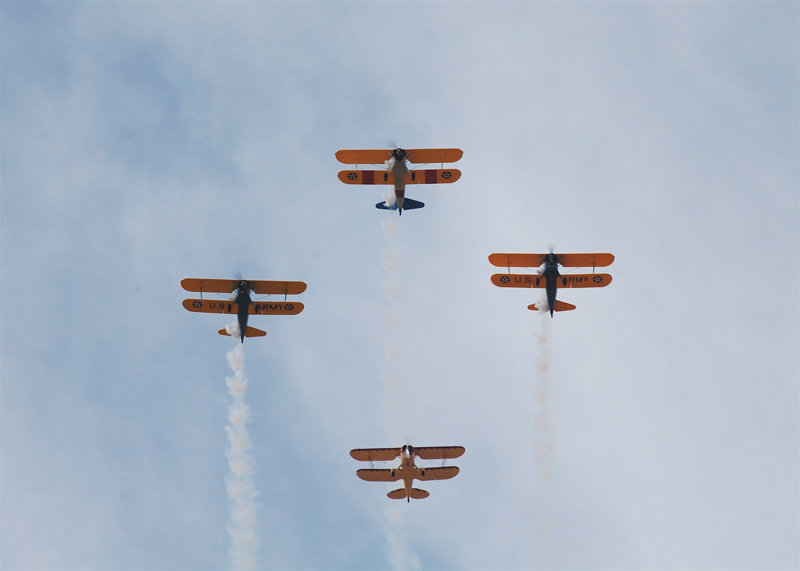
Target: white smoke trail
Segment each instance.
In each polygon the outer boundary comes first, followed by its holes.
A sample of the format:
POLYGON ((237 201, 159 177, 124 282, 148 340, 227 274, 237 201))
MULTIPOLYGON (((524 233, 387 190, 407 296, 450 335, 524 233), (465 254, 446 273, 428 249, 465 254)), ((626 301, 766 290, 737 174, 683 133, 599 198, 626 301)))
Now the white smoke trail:
POLYGON ((253 478, 254 472, 254 461, 250 453, 251 444, 246 425, 250 417, 250 410, 244 402, 247 385, 247 380, 244 373, 244 360, 243 345, 237 344, 235 348, 225 354, 234 374, 225 380, 232 399, 228 409, 228 422, 226 429, 229 444, 226 454, 230 471, 226 479, 228 497, 230 502, 228 532, 231 538, 230 561, 233 569, 257 569, 256 506, 256 492, 253 478))
POLYGON ((541 315, 541 329, 535 337, 539 350, 536 364, 537 380, 535 387, 536 412, 535 417, 535 470, 539 492, 539 500, 536 507, 536 522, 538 567, 549 569, 553 567, 554 496, 553 485, 553 460, 552 455, 554 447, 550 397, 551 389, 550 360, 551 356, 550 337, 550 315, 541 315))
MULTIPOLYGON (((390 446, 405 444, 402 439, 406 433, 400 422, 403 417, 402 412, 406 405, 405 390, 401 368, 403 361, 402 322, 398 301, 400 296, 398 259, 399 255, 394 237, 399 226, 396 219, 384 224, 384 231, 387 244, 382 256, 382 264, 386 271, 385 289, 386 297, 386 334, 384 338, 384 346, 386 358, 383 364, 382 375, 386 388, 386 433, 391 442, 390 446)), ((395 500, 390 500, 391 504, 384 510, 384 532, 387 545, 387 560, 392 569, 418 569, 422 566, 417 556, 408 544, 403 522, 403 516, 408 505, 395 500)))
POLYGON ((403 519, 407 506, 405 501, 402 505, 391 504, 385 508, 384 512, 385 518, 385 534, 389 549, 388 560, 392 568, 397 570, 418 569, 422 568, 420 560, 407 544, 405 533, 403 533, 403 519))
POLYGON ((383 224, 387 245, 382 255, 382 264, 386 271, 385 289, 386 299, 385 312, 386 334, 384 338, 385 359, 382 369, 382 376, 387 386, 386 402, 387 412, 386 417, 388 425, 388 437, 392 439, 402 438, 403 434, 399 425, 399 421, 404 403, 404 396, 401 371, 403 347, 400 329, 402 325, 402 321, 398 306, 399 293, 398 264, 399 253, 393 239, 398 229, 398 220, 393 220, 383 224))

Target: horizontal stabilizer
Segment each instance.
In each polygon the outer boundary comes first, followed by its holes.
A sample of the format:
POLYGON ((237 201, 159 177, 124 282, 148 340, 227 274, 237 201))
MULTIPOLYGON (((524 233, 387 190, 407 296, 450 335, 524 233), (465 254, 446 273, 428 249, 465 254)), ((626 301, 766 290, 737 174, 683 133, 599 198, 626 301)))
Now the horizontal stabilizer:
MULTIPOLYGON (((418 209, 424 207, 424 203, 408 198, 404 198, 403 203, 403 210, 407 210, 418 209)), ((376 208, 384 210, 397 210, 397 203, 393 202, 391 205, 387 205, 385 201, 375 204, 376 208)))
MULTIPOLYGON (((247 326, 245 333, 245 337, 249 338, 252 337, 260 337, 268 335, 265 331, 249 326, 247 326)), ((228 336, 229 334, 225 328, 218 330, 218 334, 228 336)))
MULTIPOLYGON (((576 309, 576 306, 556 299, 554 311, 558 312, 572 310, 576 309)), ((541 308, 536 304, 532 304, 528 306, 528 310, 539 311, 547 311, 547 303, 545 302, 541 308)))
MULTIPOLYGON (((427 491, 420 489, 412 488, 410 492, 409 497, 415 499, 422 499, 426 498, 430 495, 427 491)), ((401 488, 402 489, 397 489, 387 493, 387 496, 392 499, 406 499, 406 493, 405 489, 401 488)))

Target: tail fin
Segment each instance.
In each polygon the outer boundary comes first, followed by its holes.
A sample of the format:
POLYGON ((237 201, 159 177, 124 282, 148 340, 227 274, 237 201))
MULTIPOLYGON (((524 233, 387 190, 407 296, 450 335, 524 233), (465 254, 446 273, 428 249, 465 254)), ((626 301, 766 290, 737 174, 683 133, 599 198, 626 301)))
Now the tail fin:
MULTIPOLYGON (((572 310, 576 309, 576 306, 556 299, 554 311, 565 311, 572 310)), ((538 311, 542 310, 546 311, 547 309, 547 305, 545 302, 543 309, 536 304, 532 304, 528 306, 528 310, 538 311)))
MULTIPOLYGON (((424 203, 408 198, 404 198, 403 203, 403 210, 418 209, 424 207, 424 203)), ((375 204, 376 208, 384 210, 397 210, 397 202, 387 205, 385 201, 375 204)))
MULTIPOLYGON (((415 488, 412 488, 410 492, 410 498, 417 499, 422 499, 426 498, 430 495, 427 491, 415 488)), ((387 494, 388 497, 392 499, 406 499, 406 493, 405 489, 401 488, 392 491, 387 494)))
MULTIPOLYGON (((261 337, 267 334, 265 331, 249 326, 246 327, 245 333, 245 337, 261 337)), ((225 335, 225 336, 229 335, 226 329, 222 328, 217 332, 221 335, 225 335)))

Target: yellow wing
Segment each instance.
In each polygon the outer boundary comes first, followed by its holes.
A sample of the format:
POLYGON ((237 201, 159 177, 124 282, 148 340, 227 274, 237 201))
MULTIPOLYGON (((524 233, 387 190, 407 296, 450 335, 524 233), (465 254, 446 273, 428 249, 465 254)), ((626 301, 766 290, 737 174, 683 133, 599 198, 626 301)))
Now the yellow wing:
POLYGON ((299 302, 253 302, 248 313, 251 315, 296 315, 303 311, 304 305, 299 302))
POLYGON ((303 293, 307 288, 307 283, 300 281, 279 281, 253 280, 255 281, 248 281, 254 293, 261 295, 269 295, 274 294, 287 295, 291 295, 303 293))
POLYGON ((400 475, 392 475, 392 470, 388 469, 359 469, 356 473, 358 477, 366 481, 381 482, 390 482, 400 480, 400 475))
POLYGON ((465 448, 461 446, 447 446, 445 447, 414 447, 414 451, 417 457, 427 460, 434 459, 451 459, 460 457, 465 452, 465 448))
MULTIPOLYGON (((447 163, 459 161, 463 155, 463 150, 456 148, 446 148, 442 149, 406 149, 407 157, 408 161, 412 163, 447 163)), ((335 153, 336 158, 342 163, 347 164, 383 164, 391 157, 394 149, 380 149, 378 150, 340 150, 335 153)))
POLYGON ((528 274, 495 274, 491 276, 491 282, 498 287, 535 288, 542 288, 546 287, 546 280, 541 276, 537 274, 530 275, 528 274))
MULTIPOLYGON (((205 292, 230 293, 238 288, 241 280, 235 279, 208 279, 186 278, 181 281, 182 286, 186 291, 196 292, 205 292)), ((307 286, 304 282, 296 281, 278 281, 256 280, 248 280, 248 283, 255 293, 264 295, 269 294, 298 294, 304 292, 307 286)))
MULTIPOLYGON (((531 288, 546 288, 546 281, 543 276, 536 274, 495 274, 491 276, 491 282, 498 287, 531 288)), ((612 280, 612 276, 608 274, 568 274, 557 277, 557 285, 561 288, 572 288, 603 287, 608 285, 612 280)))
POLYGON ((459 473, 460 469, 454 466, 449 466, 445 467, 435 467, 420 469, 420 473, 416 478, 423 481, 437 480, 441 480, 453 478, 459 473))
POLYGON ((384 164, 392 155, 394 149, 386 150, 340 150, 335 153, 336 158, 342 163, 347 164, 384 164))
POLYGON ((615 259, 613 254, 607 253, 585 253, 581 254, 558 254, 558 262, 563 266, 570 267, 605 267, 611 265, 615 259))
POLYGON ((183 305, 187 310, 195 312, 230 314, 237 314, 238 304, 232 301, 220 300, 183 299, 183 305))
POLYGON ((186 278, 181 281, 182 287, 186 290, 192 292, 204 292, 231 293, 237 288, 240 280, 228 279, 208 279, 186 278))
MULTIPOLYGON (((395 181, 395 177, 392 172, 377 170, 343 170, 338 173, 339 180, 347 184, 362 185, 394 185, 395 181)), ((436 184, 453 183, 460 179, 462 173, 457 169, 427 169, 423 170, 411 170, 406 173, 405 178, 405 184, 436 184)))
MULTIPOLYGON (((489 255, 489 260, 492 265, 499 267, 537 267, 544 263, 548 254, 500 253, 494 253, 489 255)), ((610 265, 614 260, 613 254, 607 253, 589 253, 585 254, 557 254, 558 261, 562 266, 571 267, 604 267, 610 265)))
POLYGON ((370 449, 354 449, 350 451, 350 455, 355 459, 361 461, 390 461, 400 456, 401 452, 400 448, 374 448, 370 449))
POLYGON ((571 288, 603 287, 609 285, 612 280, 612 276, 608 274, 570 274, 568 275, 561 275, 558 279, 558 287, 571 288))
POLYGON ((461 159, 463 155, 463 150, 456 148, 445 148, 441 149, 406 149, 408 161, 412 163, 448 163, 455 162, 461 159))

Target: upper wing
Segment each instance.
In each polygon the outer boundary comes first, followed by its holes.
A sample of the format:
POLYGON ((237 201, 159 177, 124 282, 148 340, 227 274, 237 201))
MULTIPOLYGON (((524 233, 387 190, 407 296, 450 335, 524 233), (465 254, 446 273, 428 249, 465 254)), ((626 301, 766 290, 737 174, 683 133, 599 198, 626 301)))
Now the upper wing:
POLYGON ((239 286, 239 280, 229 279, 206 279, 186 278, 181 281, 182 286, 186 291, 197 292, 206 292, 229 293, 233 292, 239 286))
POLYGON ((459 473, 460 469, 454 466, 448 466, 446 467, 433 467, 421 469, 419 474, 416 478, 424 481, 449 479, 454 477, 459 473))
POLYGON ((495 274, 491 276, 491 282, 498 287, 536 288, 542 288, 546 287, 546 280, 540 275, 536 274, 532 275, 524 274, 495 274))
POLYGON ((558 254, 558 261, 562 266, 573 267, 603 267, 611 265, 614 260, 613 254, 607 253, 581 253, 577 254, 558 254))
POLYGON ((392 470, 388 469, 360 469, 356 471, 358 478, 368 481, 382 481, 387 482, 396 481, 400 479, 399 475, 392 476, 392 470))
POLYGON ((350 455, 355 459, 361 461, 390 461, 400 456, 401 452, 400 448, 374 448, 370 449, 355 449, 351 450, 350 455))
POLYGON ((573 288, 602 287, 609 285, 612 280, 612 276, 608 274, 571 274, 567 275, 561 275, 558 279, 559 287, 573 288))
POLYGON ((183 299, 183 305, 187 310, 195 312, 214 313, 233 314, 237 314, 237 305, 234 301, 218 300, 183 299))
MULTIPOLYGON (((343 170, 338 173, 339 180, 345 183, 350 184, 374 185, 376 184, 393 185, 395 181, 394 173, 383 170, 343 170)), ((427 169, 423 170, 411 170, 406 173, 405 180, 405 184, 428 184, 451 183, 460 179, 462 173, 457 169, 427 169)))
POLYGON ((340 150, 335 153, 336 158, 342 163, 347 164, 384 164, 392 155, 394 149, 383 149, 381 150, 340 150))
POLYGON ((525 254, 503 253, 494 253, 489 255, 489 260, 492 265, 499 267, 537 267, 544 263, 547 254, 525 254))
POLYGON ((263 295, 268 294, 280 294, 282 295, 303 293, 307 289, 307 284, 301 281, 276 281, 257 280, 253 281, 248 281, 254 293, 263 295))
POLYGON ((408 161, 412 163, 446 163, 455 162, 461 159, 463 155, 463 150, 456 148, 445 148, 441 149, 406 149, 408 161))
MULTIPOLYGON (((406 149, 408 161, 412 163, 444 163, 455 162, 461 159, 463 155, 463 150, 456 148, 447 148, 443 149, 406 149)), ((394 149, 382 149, 380 150, 340 150, 335 153, 336 158, 342 163, 347 164, 382 164, 391 158, 394 149)))
POLYGON ((414 451, 417 457, 427 460, 434 459, 451 459, 460 457, 465 452, 465 448, 461 446, 448 446, 446 447, 414 447, 414 451))
MULTIPOLYGON (((547 254, 525 254, 503 253, 496 253, 489 255, 490 264, 500 267, 537 267, 544 263, 547 254)), ((590 253, 586 254, 558 254, 558 261, 562 266, 573 267, 604 267, 610 265, 614 260, 614 255, 607 253, 590 253)))

